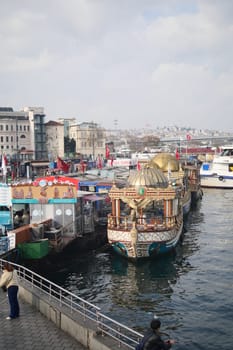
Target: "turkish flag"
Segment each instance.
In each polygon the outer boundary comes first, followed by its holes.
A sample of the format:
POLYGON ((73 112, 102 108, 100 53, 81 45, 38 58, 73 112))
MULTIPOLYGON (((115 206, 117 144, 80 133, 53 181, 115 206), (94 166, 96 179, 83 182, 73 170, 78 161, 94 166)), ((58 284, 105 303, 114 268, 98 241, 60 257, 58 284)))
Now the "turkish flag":
POLYGON ((110 150, 108 146, 109 145, 106 145, 105 156, 106 159, 109 159, 110 154, 110 150))
POLYGON ((59 157, 57 159, 57 169, 64 171, 64 173, 67 173, 69 169, 69 164, 64 161, 59 157))

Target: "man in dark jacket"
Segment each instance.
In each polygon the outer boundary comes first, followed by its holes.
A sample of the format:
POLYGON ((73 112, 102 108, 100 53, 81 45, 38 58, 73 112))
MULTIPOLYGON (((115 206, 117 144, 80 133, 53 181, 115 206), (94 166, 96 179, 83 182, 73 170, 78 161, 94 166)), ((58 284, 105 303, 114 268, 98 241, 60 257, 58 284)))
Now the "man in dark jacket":
POLYGON ((150 327, 151 325, 151 328, 145 335, 143 339, 144 344, 143 349, 144 350, 165 350, 170 349, 173 344, 175 343, 174 340, 163 341, 161 338, 160 330, 161 322, 158 318, 154 318, 151 322, 150 327))

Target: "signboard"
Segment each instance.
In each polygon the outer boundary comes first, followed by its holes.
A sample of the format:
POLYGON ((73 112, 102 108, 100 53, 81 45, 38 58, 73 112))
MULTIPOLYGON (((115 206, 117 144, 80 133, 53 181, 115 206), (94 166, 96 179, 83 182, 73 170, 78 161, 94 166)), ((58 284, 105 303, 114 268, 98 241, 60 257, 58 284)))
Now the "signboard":
POLYGON ((21 203, 26 203, 33 204, 37 203, 41 204, 69 203, 77 203, 77 189, 75 184, 71 182, 67 181, 61 182, 54 180, 47 180, 47 178, 40 178, 40 179, 30 183, 24 183, 12 184, 12 204, 21 203))
POLYGON ((7 206, 7 207, 11 206, 11 189, 7 184, 1 183, 0 184, 0 205, 3 206, 7 206))

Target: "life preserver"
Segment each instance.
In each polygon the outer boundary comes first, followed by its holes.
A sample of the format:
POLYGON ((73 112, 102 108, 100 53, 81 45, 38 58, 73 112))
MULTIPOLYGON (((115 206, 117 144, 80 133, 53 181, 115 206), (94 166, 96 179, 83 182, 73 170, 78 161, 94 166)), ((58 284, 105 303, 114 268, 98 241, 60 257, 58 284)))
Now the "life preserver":
POLYGON ((224 180, 223 176, 219 176, 218 180, 219 178, 219 181, 223 181, 224 180))

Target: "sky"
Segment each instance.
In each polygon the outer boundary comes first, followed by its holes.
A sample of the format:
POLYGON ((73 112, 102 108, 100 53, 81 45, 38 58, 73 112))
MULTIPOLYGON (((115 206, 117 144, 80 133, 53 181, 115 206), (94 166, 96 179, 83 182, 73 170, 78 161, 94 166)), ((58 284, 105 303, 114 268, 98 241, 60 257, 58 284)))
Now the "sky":
POLYGON ((232 114, 233 110, 233 0, 32 0, 11 0, 1 1, 0 22, 0 107, 13 107, 17 112, 26 106, 43 106, 47 121, 59 118, 74 118, 79 122, 95 122, 108 129, 154 129, 158 127, 174 126, 226 131, 233 132, 232 114))

